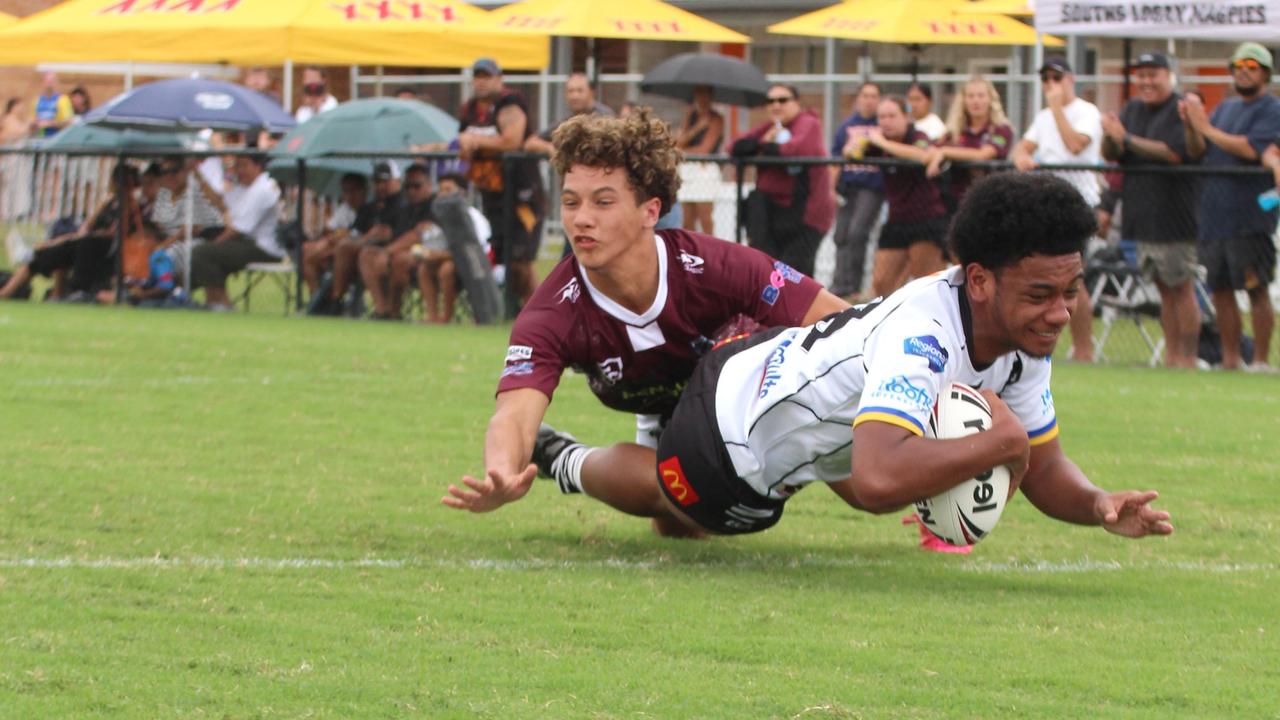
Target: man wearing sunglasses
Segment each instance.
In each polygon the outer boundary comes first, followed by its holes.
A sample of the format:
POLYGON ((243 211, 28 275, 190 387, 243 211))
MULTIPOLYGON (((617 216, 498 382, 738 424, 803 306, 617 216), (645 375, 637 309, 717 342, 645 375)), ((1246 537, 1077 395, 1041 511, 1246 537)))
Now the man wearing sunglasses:
POLYGON ((302 87, 303 97, 302 102, 295 112, 295 120, 300 124, 319 114, 337 107, 338 103, 337 99, 328 92, 324 70, 315 66, 310 66, 303 69, 302 87))
MULTIPOLYGON (((1012 162, 1021 171, 1030 171, 1042 164, 1077 164, 1102 165, 1101 140, 1103 135, 1100 112, 1096 106, 1076 96, 1072 68, 1064 56, 1048 56, 1039 71, 1046 107, 1041 110, 1011 155, 1012 162)), ((1092 305, 1088 293, 1081 293, 1070 323, 1072 342, 1071 358, 1075 361, 1091 362, 1093 357, 1092 336, 1092 305)), ((1096 208, 1100 201, 1100 177, 1098 173, 1087 171, 1053 171, 1060 177, 1072 184, 1090 207, 1096 208)))
MULTIPOLYGON (((1202 182, 1199 206, 1199 258, 1205 268, 1222 339, 1223 368, 1232 369, 1270 370, 1267 360, 1274 326, 1274 312, 1267 289, 1275 275, 1276 252, 1272 237, 1278 223, 1276 210, 1263 211, 1255 199, 1272 186, 1266 175, 1207 175, 1202 182), (1242 319, 1234 294, 1244 289, 1250 298, 1254 347, 1251 365, 1245 366, 1241 351, 1242 319)), ((1256 167, 1269 146, 1280 136, 1280 100, 1266 92, 1273 68, 1272 54, 1258 43, 1246 42, 1236 48, 1228 64, 1237 96, 1223 101, 1209 117, 1200 99, 1189 95, 1178 105, 1187 129, 1188 154, 1208 167, 1256 167)))

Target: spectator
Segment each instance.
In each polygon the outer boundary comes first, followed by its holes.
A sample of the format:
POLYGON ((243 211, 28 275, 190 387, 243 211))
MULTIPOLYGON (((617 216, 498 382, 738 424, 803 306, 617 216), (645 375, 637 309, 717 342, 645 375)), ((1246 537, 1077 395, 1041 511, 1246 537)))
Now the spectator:
POLYGON ((234 172, 236 184, 226 192, 227 226, 213 241, 193 248, 191 278, 193 288, 204 287, 209 310, 226 311, 232 309, 225 287, 227 277, 254 262, 276 262, 285 254, 276 241, 280 194, 279 186, 265 173, 266 156, 261 155, 240 155, 235 158, 234 172))
POLYGON ((340 203, 332 212, 326 224, 324 233, 318 238, 303 244, 302 275, 313 297, 320 289, 322 276, 330 267, 338 245, 349 237, 356 223, 358 214, 368 201, 368 182, 365 176, 357 173, 346 173, 340 180, 340 203))
POLYGON ((394 96, 395 99, 420 101, 420 99, 412 87, 402 86, 395 91, 394 96))
POLYGON ((162 237, 162 248, 168 255, 175 277, 180 278, 186 273, 187 261, 196 244, 216 237, 225 229, 224 204, 221 195, 211 187, 197 167, 198 159, 167 158, 160 163, 160 186, 149 218, 157 227, 162 237), (192 246, 187 248, 186 239, 187 207, 189 199, 191 204, 191 224, 192 246))
POLYGON ((17 97, 10 97, 7 102, 4 115, 0 122, 0 145, 8 145, 20 142, 29 136, 31 128, 30 115, 25 101, 17 97))
POLYGON ((920 278, 943 269, 946 265, 944 258, 946 213, 937 185, 926 177, 924 165, 930 162, 937 151, 925 135, 910 122, 905 100, 899 96, 889 96, 881 101, 877 112, 878 126, 865 138, 868 145, 863 154, 868 157, 895 157, 920 163, 920 167, 891 166, 882 168, 889 207, 888 220, 882 230, 874 264, 872 283, 874 295, 884 297, 905 284, 908 278, 920 278))
POLYGON ((243 85, 271 98, 279 105, 282 101, 280 96, 273 88, 273 83, 267 68, 262 66, 253 66, 245 69, 242 81, 243 85))
MULTIPOLYGON (((1268 177, 1255 175, 1208 175, 1202 183, 1199 207, 1199 259, 1208 271, 1207 280, 1216 312, 1222 343, 1223 368, 1233 369, 1245 368, 1241 355, 1242 321, 1234 292, 1244 289, 1250 300, 1254 347, 1251 369, 1269 370, 1268 357, 1275 318, 1268 287, 1275 276, 1276 254, 1273 236, 1277 226, 1277 210, 1263 211, 1255 199, 1271 186, 1268 177)), ((1187 96, 1178 106, 1187 129, 1186 140, 1189 157, 1202 160, 1206 167, 1256 167, 1270 144, 1280 137, 1280 100, 1267 92, 1273 69, 1272 54, 1258 43, 1245 42, 1236 47, 1229 64, 1237 96, 1223 101, 1209 118, 1200 99, 1187 96)))
MULTIPOLYGON (((1101 164, 1100 143, 1102 134, 1101 116, 1096 106, 1075 96, 1073 69, 1062 56, 1048 56, 1039 71, 1046 107, 1041 110, 1012 153, 1012 161, 1020 171, 1030 171, 1042 164, 1101 164)), ((1092 327, 1092 305, 1089 293, 1081 293, 1071 320, 1072 349, 1070 356, 1073 361, 1093 362, 1092 327)), ((1090 206, 1096 208, 1100 200, 1099 178, 1096 173, 1088 171, 1055 171, 1057 175, 1072 183, 1090 206)))
MULTIPOLYGON (((746 226, 751 245, 806 275, 813 275, 816 252, 821 239, 832 225, 834 208, 829 171, 821 165, 793 166, 768 164, 758 166, 756 188, 746 200, 746 226)), ((750 131, 733 144, 732 153, 735 157, 812 157, 825 155, 821 122, 815 113, 801 106, 796 87, 775 83, 768 89, 767 98, 770 120, 750 131)))
POLYGON ((403 291, 408 287, 415 260, 411 249, 420 242, 423 232, 433 224, 431 211, 432 187, 430 174, 425 165, 415 164, 406 169, 404 187, 404 202, 391 214, 392 220, 389 232, 364 246, 359 253, 358 263, 361 276, 374 301, 373 319, 400 319, 403 291))
MULTIPOLYGON (((1194 213, 1195 184, 1193 177, 1168 174, 1132 173, 1125 176, 1120 197, 1122 203, 1121 236, 1124 244, 1136 243, 1136 261, 1149 281, 1156 283, 1161 299, 1161 322, 1165 340, 1165 364, 1169 367, 1194 368, 1196 364, 1201 316, 1194 291, 1196 220, 1194 213)), ((1101 119, 1104 135, 1101 151, 1104 158, 1124 165, 1181 164, 1187 162, 1186 132, 1177 110, 1181 97, 1175 92, 1169 59, 1157 52, 1142 53, 1134 65, 1137 95, 1125 105, 1119 117, 1109 111, 1101 119)))
POLYGON ((0 290, 0 299, 12 298, 28 285, 31 278, 37 275, 54 278, 54 284, 50 296, 56 300, 76 296, 90 297, 111 283, 115 267, 117 226, 122 216, 130 218, 125 230, 126 235, 138 229, 139 222, 135 196, 140 185, 140 176, 135 167, 119 164, 113 172, 112 193, 74 233, 54 237, 38 246, 29 262, 16 268, 9 280, 0 290), (123 209, 118 197, 121 174, 125 185, 123 209))
MULTIPOLYGON (((347 236, 338 240, 334 249, 332 272, 332 282, 329 288, 327 301, 317 307, 316 314, 339 314, 342 309, 342 300, 358 270, 358 256, 366 244, 385 244, 392 239, 391 230, 396 217, 405 201, 401 188, 401 177, 399 169, 394 160, 377 163, 373 172, 374 198, 360 208, 347 236)), ((362 290, 347 309, 350 314, 356 314, 362 294, 362 290)))
POLYGON ((324 70, 316 66, 309 66, 303 69, 302 85, 303 101, 295 112, 295 120, 300 124, 319 114, 338 107, 338 99, 328 92, 324 70))
POLYGON ((75 117, 70 98, 58 90, 58 78, 54 71, 44 73, 41 94, 35 99, 34 116, 34 126, 36 137, 50 137, 67 125, 75 117))
POLYGON ((87 90, 82 86, 77 86, 68 93, 71 104, 74 117, 79 118, 87 114, 92 108, 92 104, 90 96, 87 90))
POLYGON ((519 93, 504 86, 501 68, 493 59, 483 58, 473 64, 474 96, 464 104, 460 114, 461 132, 458 139, 462 157, 471 160, 470 177, 480 191, 482 211, 493 228, 492 243, 496 258, 505 265, 506 282, 511 294, 521 306, 529 301, 538 284, 534 264, 540 247, 545 209, 545 197, 537 162, 526 160, 515 161, 509 176, 514 185, 510 190, 515 202, 509 213, 504 203, 505 192, 502 153, 521 149, 533 132, 526 102, 519 93))
POLYGON ((932 113, 932 91, 928 86, 912 82, 906 94, 906 100, 910 114, 913 127, 925 134, 930 143, 940 141, 947 131, 946 126, 936 113, 932 113))
MULTIPOLYGON (((947 132, 937 153, 927 169, 927 176, 934 177, 938 175, 945 160, 971 161, 1005 160, 1013 146, 1014 132, 1009 122, 996 89, 990 81, 980 76, 974 76, 967 81, 960 96, 954 99, 946 121, 947 132)), ((986 175, 988 171, 978 169, 956 168, 950 171, 949 196, 953 203, 951 207, 956 207, 972 184, 986 175)))
MULTIPOLYGON (((431 225, 422 234, 418 264, 416 270, 423 303, 423 323, 443 324, 451 321, 454 315, 459 283, 455 264, 445 234, 439 226, 431 225)), ((483 248, 487 250, 492 229, 482 213, 474 207, 467 207, 468 214, 477 238, 483 248)), ((437 195, 445 197, 464 192, 467 186, 466 177, 457 173, 439 177, 437 195)))
MULTIPOLYGON (((871 236, 884 204, 884 184, 880 167, 866 165, 846 164, 840 167, 832 166, 831 172, 839 198, 835 232, 833 239, 836 249, 836 262, 831 287, 831 293, 848 298, 863 291, 865 259, 871 236)), ((831 155, 845 157, 856 147, 863 147, 868 134, 877 124, 877 113, 881 98, 881 88, 875 82, 865 82, 858 88, 853 112, 835 132, 830 150, 831 155)))
MULTIPOLYGON (((721 184, 720 164, 712 162, 686 162, 680 165, 681 182, 677 197, 682 207, 684 229, 714 235, 713 207, 721 184)), ((705 86, 694 88, 692 101, 683 118, 676 139, 676 148, 685 154, 704 155, 720 153, 724 137, 725 117, 712 107, 712 88, 705 86)))
MULTIPOLYGON (((594 91, 585 73, 572 73, 566 80, 564 89, 566 105, 570 112, 569 118, 587 114, 593 114, 605 116, 615 116, 615 112, 606 105, 596 100, 594 91)), ((524 142, 524 149, 529 152, 535 152, 549 155, 553 149, 551 138, 554 129, 564 122, 562 121, 540 133, 530 135, 524 142)))

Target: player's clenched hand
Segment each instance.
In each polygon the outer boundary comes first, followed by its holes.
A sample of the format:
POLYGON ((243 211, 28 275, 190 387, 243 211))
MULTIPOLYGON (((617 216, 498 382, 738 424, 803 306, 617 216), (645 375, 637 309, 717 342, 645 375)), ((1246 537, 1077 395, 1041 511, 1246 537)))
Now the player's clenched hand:
POLYGON ((1102 495, 1095 504, 1095 513, 1103 527, 1109 532, 1126 537, 1136 538, 1148 535, 1170 535, 1173 531, 1173 526, 1168 521, 1171 515, 1167 512, 1155 510, 1149 504, 1159 496, 1156 491, 1125 491, 1102 495))
POLYGON ((979 391, 987 401, 992 411, 992 428, 989 432, 994 434, 999 440, 999 446, 1006 451, 1006 457, 1002 463, 1008 466, 1011 474, 1010 481, 1011 487, 1016 487, 1020 482, 1028 467, 1030 454, 1030 443, 1024 427, 1005 402, 989 389, 979 391))
POLYGON ((518 473, 508 474, 492 469, 487 472, 485 477, 480 479, 469 476, 462 477, 463 488, 456 485, 449 486, 447 495, 442 498, 441 502, 449 507, 479 513, 493 511, 506 504, 520 499, 528 492, 536 476, 537 466, 531 463, 518 473))

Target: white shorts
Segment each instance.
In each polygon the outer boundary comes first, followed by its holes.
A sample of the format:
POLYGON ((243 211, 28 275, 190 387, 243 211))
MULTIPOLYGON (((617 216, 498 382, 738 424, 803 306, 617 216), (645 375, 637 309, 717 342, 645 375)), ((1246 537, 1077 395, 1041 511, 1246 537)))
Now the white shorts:
POLYGON ((659 438, 664 427, 660 415, 648 415, 636 414, 636 444, 656 450, 659 438))

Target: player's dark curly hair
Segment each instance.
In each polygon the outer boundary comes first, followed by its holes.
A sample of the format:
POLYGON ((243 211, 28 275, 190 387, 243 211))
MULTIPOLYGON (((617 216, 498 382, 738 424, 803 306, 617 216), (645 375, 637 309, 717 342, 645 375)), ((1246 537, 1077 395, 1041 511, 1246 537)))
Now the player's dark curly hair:
POLYGON ((622 168, 636 193, 638 203, 655 197, 661 200, 661 214, 666 214, 674 204, 680 184, 678 169, 682 156, 666 123, 650 117, 649 107, 639 107, 626 118, 581 115, 565 121, 553 133, 553 167, 563 176, 574 164, 597 168, 622 168))
POLYGON ((962 266, 975 262, 991 271, 1006 267, 1032 255, 1057 256, 1084 251, 1085 243, 1097 230, 1095 215, 1076 188, 1061 178, 1045 173, 1020 173, 1006 172, 987 177, 972 186, 961 203, 949 230, 949 244, 953 255, 962 266))

